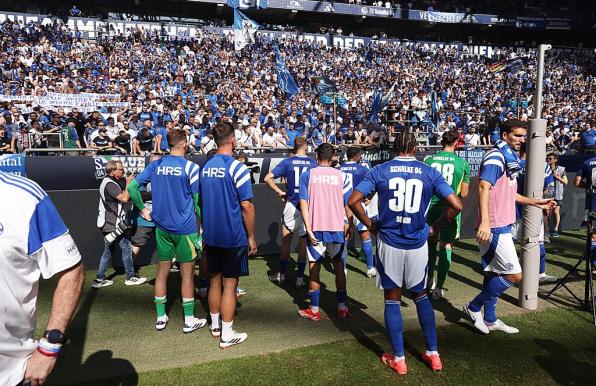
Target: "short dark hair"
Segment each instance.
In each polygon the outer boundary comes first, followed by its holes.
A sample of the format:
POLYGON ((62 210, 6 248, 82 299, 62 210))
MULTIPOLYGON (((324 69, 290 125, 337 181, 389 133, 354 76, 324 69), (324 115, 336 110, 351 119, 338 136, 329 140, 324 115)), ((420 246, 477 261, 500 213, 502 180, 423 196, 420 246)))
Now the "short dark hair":
POLYGON ((441 139, 441 145, 443 146, 452 145, 457 142, 459 137, 457 133, 453 130, 449 130, 444 133, 441 139))
POLYGON ((326 143, 322 143, 316 150, 316 152, 318 160, 323 161, 331 161, 335 153, 335 149, 332 144, 326 143))
POLYGON ((227 144, 230 139, 234 136, 234 130, 233 125, 227 122, 220 122, 213 126, 212 133, 214 140, 218 147, 227 144))
POLYGON ((296 153, 301 148, 306 146, 307 142, 306 138, 304 136, 300 136, 296 138, 295 137, 294 146, 294 153, 296 153))
POLYGON ((557 154, 553 153, 555 152, 551 152, 547 154, 547 158, 550 157, 554 157, 557 161, 558 159, 558 158, 557 154))
POLYGON ((167 138, 168 144, 170 147, 174 147, 183 141, 186 141, 187 137, 185 131, 181 129, 173 129, 167 134, 167 138))
POLYGON ((415 134, 409 131, 404 130, 396 136, 394 143, 394 148, 397 153, 409 153, 407 154, 413 153, 417 143, 416 139, 415 134))
POLYGON ((500 132, 500 136, 511 133, 514 129, 518 128, 522 128, 527 130, 527 124, 518 119, 508 119, 501 125, 500 132))
POLYGON ((361 148, 355 147, 350 147, 347 149, 346 156, 349 161, 361 153, 361 148))

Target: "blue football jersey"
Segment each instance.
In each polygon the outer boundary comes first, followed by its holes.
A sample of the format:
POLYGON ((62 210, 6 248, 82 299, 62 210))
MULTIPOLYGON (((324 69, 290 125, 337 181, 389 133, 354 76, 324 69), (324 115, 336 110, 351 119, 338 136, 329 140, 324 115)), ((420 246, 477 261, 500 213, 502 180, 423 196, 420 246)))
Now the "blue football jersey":
POLYGON ((369 169, 361 164, 359 164, 353 161, 347 161, 340 166, 340 170, 346 174, 346 177, 349 181, 351 186, 354 187, 358 186, 359 184, 364 178, 369 169))
POLYGON ((244 226, 240 202, 250 200, 253 196, 250 171, 244 164, 236 160, 232 156, 221 154, 216 154, 203 165, 200 175, 200 189, 202 202, 203 236, 206 245, 224 248, 242 247, 248 244, 246 231, 244 226))
MULTIPOLYGON (((596 186, 596 157, 584 161, 581 167, 575 175, 581 177, 581 181, 589 188, 591 186, 596 186)), ((596 194, 590 194, 586 193, 586 209, 596 210, 596 194)))
POLYGON ((197 232, 196 217, 192 195, 199 192, 199 176, 200 166, 180 156, 165 156, 154 161, 135 178, 141 187, 151 183, 152 205, 151 217, 158 228, 173 234, 191 234, 197 232))
POLYGON ((286 181, 286 192, 288 201, 298 208, 299 202, 299 190, 300 176, 306 171, 317 166, 317 162, 314 160, 304 155, 297 155, 283 160, 271 171, 275 178, 283 177, 286 181))
POLYGON ((455 192, 445 180, 439 171, 417 160, 413 157, 397 157, 392 160, 376 166, 367 173, 364 179, 355 189, 359 191, 366 197, 375 192, 378 194, 378 217, 379 235, 385 243, 393 247, 403 249, 414 249, 422 247, 429 237, 429 227, 424 220, 434 194, 442 200, 455 192))

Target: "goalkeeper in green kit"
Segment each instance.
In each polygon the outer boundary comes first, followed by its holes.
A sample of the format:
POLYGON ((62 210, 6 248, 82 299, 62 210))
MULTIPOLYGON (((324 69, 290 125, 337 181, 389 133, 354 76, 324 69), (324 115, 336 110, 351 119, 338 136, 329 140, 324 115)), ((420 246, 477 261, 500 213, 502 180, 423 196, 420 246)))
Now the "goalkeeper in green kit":
MULTIPOLYGON (((469 164, 454 153, 458 139, 458 134, 453 131, 448 131, 443 134, 441 142, 444 150, 426 158, 424 162, 437 170, 442 174, 446 181, 461 198, 466 198, 469 190, 470 172, 469 164)), ((437 269, 436 287, 434 284, 434 274, 437 257, 437 248, 436 241, 429 240, 428 245, 429 249, 428 276, 427 290, 432 290, 432 300, 440 300, 444 295, 444 284, 447 278, 451 263, 452 243, 459 238, 461 222, 461 213, 449 226, 441 231, 439 237, 439 259, 437 269)), ((445 205, 438 197, 434 196, 430 205, 426 220, 428 224, 434 224, 445 209, 445 205)))

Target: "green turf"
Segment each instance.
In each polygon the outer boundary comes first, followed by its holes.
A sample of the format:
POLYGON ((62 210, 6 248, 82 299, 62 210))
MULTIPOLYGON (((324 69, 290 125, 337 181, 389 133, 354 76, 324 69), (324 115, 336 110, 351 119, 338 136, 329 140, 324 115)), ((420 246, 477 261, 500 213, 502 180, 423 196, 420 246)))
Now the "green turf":
MULTIPOLYGON (((596 374, 596 327, 590 325, 584 316, 560 309, 551 309, 544 311, 510 317, 506 321, 520 328, 521 334, 511 335, 494 332, 486 337, 457 325, 445 326, 438 330, 444 369, 441 373, 433 373, 419 360, 422 337, 419 331, 406 333, 407 347, 406 358, 409 368, 408 375, 399 379, 411 384, 492 385, 518 384, 531 385, 557 384, 580 385, 593 384, 596 374)), ((378 358, 380 353, 389 349, 385 339, 377 338, 364 341, 349 340, 261 355, 217 361, 184 368, 146 372, 141 374, 102 380, 87 385, 125 384, 158 385, 196 385, 285 384, 290 385, 393 384, 401 377, 380 363, 378 358)))
MULTIPOLYGON (((186 336, 181 332, 182 312, 178 298, 179 274, 170 274, 170 323, 165 332, 157 333, 154 328, 153 288, 152 283, 138 287, 125 287, 123 275, 115 276, 115 285, 92 291, 90 284, 95 272, 89 271, 79 307, 69 330, 72 342, 66 346, 49 383, 57 385, 80 382, 87 384, 89 380, 139 373, 143 384, 151 384, 143 375, 156 370, 181 368, 204 363, 199 371, 210 374, 210 362, 248 357, 247 367, 251 367, 251 356, 266 354, 262 359, 271 368, 287 369, 292 376, 304 374, 309 349, 320 355, 329 347, 329 355, 348 367, 375 369, 379 347, 386 349, 382 293, 374 287, 374 281, 365 277, 366 265, 354 258, 349 259, 348 286, 348 304, 354 316, 353 320, 338 320, 335 316, 335 301, 333 276, 323 269, 322 311, 330 318, 317 324, 297 317, 297 309, 305 305, 306 291, 293 289, 291 281, 282 287, 270 283, 266 276, 269 270, 277 267, 277 256, 255 258, 250 264, 251 275, 241 279, 241 286, 249 292, 240 302, 235 327, 250 334, 247 343, 221 351, 205 329, 186 336), (284 363, 276 364, 277 352, 283 352, 284 363), (356 355, 359 359, 353 363, 345 355, 356 355), (328 343, 332 346, 313 346, 328 343), (293 348, 300 349, 288 353, 293 348)), ((454 251, 452 272, 446 284, 448 300, 434 303, 438 325, 453 325, 454 337, 444 333, 441 343, 443 356, 459 357, 472 349, 458 342, 467 336, 475 343, 480 337, 469 330, 461 309, 462 305, 476 295, 481 287, 480 263, 475 241, 463 240, 454 251)), ((562 275, 577 259, 583 245, 582 237, 576 233, 568 233, 548 246, 550 274, 562 275)), ((406 298, 403 310, 405 330, 415 338, 411 340, 417 350, 422 346, 414 303, 406 298)), ((42 281, 38 303, 39 326, 36 336, 42 331, 47 317, 54 281, 42 281)), ((533 314, 526 314, 516 306, 517 289, 511 288, 498 306, 499 315, 522 314, 520 322, 534 318, 533 314)), ((540 302, 540 308, 571 305, 570 296, 560 291, 552 303, 540 302)), ((175 384, 176 374, 190 371, 183 369, 158 375, 157 384, 175 384)), ((550 334, 572 335, 575 328, 564 324, 550 334)), ((203 316, 207 313, 206 301, 197 302, 196 315, 203 316)), ((503 349, 505 359, 520 361, 515 347, 508 353, 503 349)), ((144 267, 141 273, 151 279, 155 277, 155 267, 144 267)), ((222 378, 209 375, 199 378, 206 380, 180 384, 200 384, 222 378)), ((241 371, 246 374, 264 372, 257 367, 241 371)), ((291 384, 300 383, 300 378, 292 378, 291 384)), ((416 372, 416 362, 412 361, 412 373, 416 372)), ((511 338, 501 338, 505 343, 511 338)), ((575 287, 582 283, 576 280, 575 287)), ((490 341, 493 337, 482 337, 490 341)))

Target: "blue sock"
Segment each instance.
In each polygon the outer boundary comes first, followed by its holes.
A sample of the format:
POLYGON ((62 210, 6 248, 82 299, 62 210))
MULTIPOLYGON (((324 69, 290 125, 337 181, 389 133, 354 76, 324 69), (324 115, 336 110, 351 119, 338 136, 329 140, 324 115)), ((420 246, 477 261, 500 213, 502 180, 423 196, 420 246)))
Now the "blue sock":
POLYGON ((591 253, 592 263, 596 269, 596 241, 592 241, 591 248, 591 253))
POLYGON ((318 309, 320 301, 320 290, 315 290, 317 291, 309 291, 308 295, 310 300, 311 308, 316 307, 316 310, 315 312, 319 310, 318 309))
POLYGON ((469 305, 469 309, 474 312, 479 312, 484 304, 489 301, 493 298, 497 298, 505 291, 513 285, 510 282, 500 275, 496 275, 485 278, 483 286, 483 290, 471 301, 469 305))
POLYGON ((400 301, 385 300, 385 310, 384 312, 385 322, 394 355, 400 357, 404 357, 403 329, 403 322, 400 307, 400 301))
POLYGON ((370 269, 373 267, 373 251, 372 240, 368 239, 370 240, 362 240, 362 249, 366 259, 367 268, 370 269))
POLYGON ((279 263, 279 271, 281 274, 285 274, 287 268, 288 262, 288 260, 283 260, 285 259, 280 258, 279 263))
POLYGON ((209 280, 207 278, 203 278, 199 277, 199 288, 207 288, 209 283, 209 280))
POLYGON ((540 242, 539 246, 540 252, 540 264, 539 273, 541 274, 545 273, 546 267, 546 254, 545 247, 543 242, 540 242))
POLYGON ((426 350, 431 351, 437 351, 437 338, 436 331, 435 318, 434 311, 431 304, 426 295, 423 295, 422 297, 415 299, 416 308, 417 308, 418 319, 422 329, 425 341, 426 346, 426 350))
POLYGON ((496 298, 491 298, 489 301, 484 304, 484 321, 488 323, 492 323, 496 322, 497 318, 496 313, 497 298, 495 297, 496 298))
POLYGON ((336 295, 337 302, 338 304, 340 303, 345 304, 347 297, 347 291, 345 290, 337 290, 336 295))
POLYGON ((298 261, 297 264, 297 272, 296 274, 298 278, 304 277, 305 268, 306 266, 306 261, 298 261))

